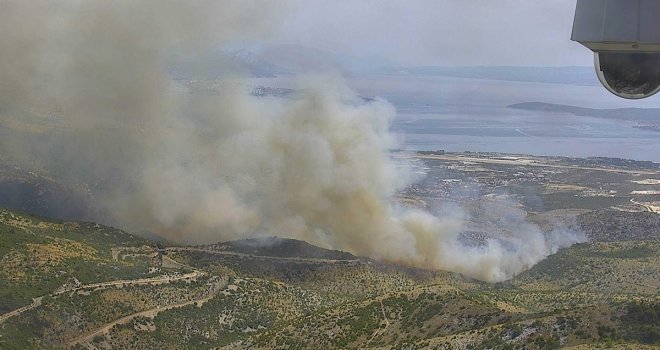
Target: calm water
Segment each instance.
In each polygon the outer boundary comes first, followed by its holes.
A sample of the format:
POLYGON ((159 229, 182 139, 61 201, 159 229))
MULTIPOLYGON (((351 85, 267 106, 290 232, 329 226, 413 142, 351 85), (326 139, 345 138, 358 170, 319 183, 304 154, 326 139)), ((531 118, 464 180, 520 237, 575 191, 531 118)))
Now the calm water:
POLYGON ((410 149, 421 150, 430 150, 443 149, 449 151, 490 151, 544 155, 558 155, 583 157, 600 156, 660 161, 660 133, 632 128, 633 123, 628 122, 550 113, 530 112, 498 107, 490 107, 488 115, 468 113, 422 114, 407 113, 399 116, 392 128, 400 137, 403 144, 410 149))
MULTIPOLYGON (((511 109, 506 105, 523 102, 545 102, 592 108, 620 108, 625 107, 660 108, 660 96, 640 101, 629 101, 616 98, 598 86, 582 86, 437 77, 356 76, 347 79, 349 84, 362 95, 372 97, 378 96, 386 99, 396 106, 398 113, 391 130, 398 135, 404 148, 413 150, 488 151, 542 155, 557 155, 582 157, 593 156, 617 157, 660 162, 660 133, 633 128, 634 123, 630 122, 543 112, 534 112, 511 109)), ((261 83, 275 85, 287 85, 280 80, 261 83)))

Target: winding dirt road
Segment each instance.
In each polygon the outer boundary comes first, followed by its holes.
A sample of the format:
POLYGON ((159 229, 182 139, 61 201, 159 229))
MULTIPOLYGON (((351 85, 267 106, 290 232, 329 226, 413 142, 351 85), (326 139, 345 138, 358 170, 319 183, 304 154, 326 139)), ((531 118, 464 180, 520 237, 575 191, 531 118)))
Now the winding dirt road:
MULTIPOLYGON (((182 275, 169 275, 157 277, 131 280, 122 280, 103 282, 78 286, 56 291, 47 295, 50 296, 58 296, 62 294, 84 289, 105 288, 105 287, 135 285, 152 285, 172 282, 182 280, 192 279, 203 276, 206 273, 196 270, 195 271, 182 275)), ((33 299, 33 302, 30 304, 2 315, 0 315, 0 324, 11 318, 33 309, 41 305, 42 300, 47 294, 33 299)))
POLYGON ((39 296, 41 297, 34 298, 31 304, 25 306, 5 314, 1 315, 0 316, 0 324, 1 324, 11 317, 17 316, 25 312, 35 308, 41 305, 41 301, 43 298, 43 296, 39 296))
POLYGON ((366 345, 369 345, 376 337, 381 335, 385 333, 390 324, 389 320, 385 312, 383 303, 381 298, 380 302, 381 310, 385 324, 383 327, 380 327, 372 334, 371 338, 367 341, 366 345))
POLYGON ((168 252, 186 251, 191 252, 198 252, 210 254, 233 256, 246 257, 256 259, 282 261, 309 263, 357 263, 361 261, 359 258, 353 259, 334 259, 312 258, 282 257, 267 256, 242 253, 218 250, 186 247, 171 247, 163 249, 168 252))
MULTIPOLYGON (((158 277, 129 280, 121 280, 102 282, 72 287, 61 290, 57 290, 47 295, 58 296, 67 293, 85 289, 105 288, 115 286, 121 287, 131 285, 152 285, 172 282, 180 280, 192 279, 206 275, 203 271, 198 270, 193 267, 180 263, 164 255, 162 258, 171 264, 194 270, 192 272, 182 275, 162 276, 158 277)), ((172 247, 164 249, 165 252, 187 251, 221 255, 248 257, 255 259, 283 261, 305 263, 324 263, 328 264, 341 263, 361 263, 360 259, 345 260, 286 257, 280 257, 264 256, 233 252, 206 249, 186 247, 172 247)), ((41 301, 47 294, 33 299, 33 302, 30 304, 0 316, 0 324, 11 318, 33 309, 41 305, 41 301)))
POLYGON ((94 337, 109 333, 114 326, 121 324, 125 324, 137 317, 141 317, 154 318, 159 313, 168 310, 194 304, 200 305, 211 299, 215 295, 211 295, 204 298, 176 304, 161 306, 151 309, 135 313, 113 321, 104 325, 97 329, 82 335, 69 342, 66 346, 72 347, 79 343, 92 341, 94 337))

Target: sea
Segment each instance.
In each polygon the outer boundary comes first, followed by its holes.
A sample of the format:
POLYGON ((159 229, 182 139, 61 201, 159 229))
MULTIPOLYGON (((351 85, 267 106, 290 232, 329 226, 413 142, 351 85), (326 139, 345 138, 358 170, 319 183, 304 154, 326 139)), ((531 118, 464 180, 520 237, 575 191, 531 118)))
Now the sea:
MULTIPOLYGON (((390 130, 396 135, 402 149, 413 150, 442 150, 452 152, 470 151, 577 157, 609 157, 660 162, 660 132, 635 128, 635 121, 607 119, 544 111, 528 111, 507 107, 513 104, 527 102, 541 102, 599 109, 626 108, 660 108, 660 95, 642 100, 625 100, 612 95, 595 81, 579 85, 433 76, 378 74, 353 74, 345 78, 347 83, 362 96, 369 98, 383 98, 395 106, 397 113, 390 130)), ((261 79, 255 83, 267 86, 287 87, 290 83, 284 77, 261 79)))

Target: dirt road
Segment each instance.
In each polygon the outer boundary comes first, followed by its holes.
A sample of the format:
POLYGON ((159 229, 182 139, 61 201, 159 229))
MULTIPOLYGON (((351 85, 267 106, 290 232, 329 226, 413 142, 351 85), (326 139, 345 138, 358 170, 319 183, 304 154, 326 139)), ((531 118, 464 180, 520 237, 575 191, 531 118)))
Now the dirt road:
POLYGON ((31 304, 25 306, 18 309, 2 315, 0 315, 0 324, 1 324, 11 317, 17 316, 25 312, 35 308, 41 305, 41 301, 43 298, 43 296, 39 296, 41 297, 34 298, 31 304))
POLYGON ((200 305, 211 299, 215 295, 211 295, 204 298, 181 303, 163 306, 161 306, 151 309, 135 313, 110 322, 93 331, 80 336, 71 341, 67 344, 70 348, 80 343, 92 341, 94 337, 108 333, 114 326, 121 324, 125 324, 137 317, 141 317, 154 318, 158 313, 175 308, 183 307, 189 305, 200 303, 200 305))
POLYGON ((359 259, 344 260, 338 259, 306 258, 286 257, 281 257, 265 256, 241 253, 226 251, 187 247, 169 247, 164 250, 170 252, 183 251, 198 252, 212 254, 234 256, 238 256, 247 257, 255 259, 283 261, 313 263, 356 263, 362 261, 359 259))
MULTIPOLYGON (((171 275, 149 278, 130 280, 122 280, 103 282, 78 286, 56 291, 47 295, 56 296, 75 291, 85 289, 90 289, 116 286, 137 285, 159 284, 196 278, 204 275, 203 272, 195 270, 195 271, 182 275, 171 275)), ((34 301, 30 304, 0 316, 0 324, 11 318, 33 309, 41 305, 41 301, 46 295, 32 299, 34 301)))

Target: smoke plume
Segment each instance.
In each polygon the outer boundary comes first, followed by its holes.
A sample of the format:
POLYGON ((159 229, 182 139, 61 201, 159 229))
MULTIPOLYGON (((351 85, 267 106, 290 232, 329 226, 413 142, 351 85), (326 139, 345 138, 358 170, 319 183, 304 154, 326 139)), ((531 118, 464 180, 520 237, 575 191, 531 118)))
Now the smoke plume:
MULTIPOLYGON (((18 134, 0 128, 2 152, 28 167, 39 169, 62 182, 85 185, 108 214, 107 221, 135 231, 149 230, 181 243, 208 243, 260 235, 290 237, 379 259, 459 272, 487 281, 507 280, 562 247, 577 242, 581 238, 558 230, 549 236, 525 220, 525 213, 501 206, 507 220, 501 234, 475 247, 460 242, 469 215, 456 210, 435 214, 394 205, 395 195, 416 179, 407 165, 393 160, 388 150, 398 146, 388 130, 396 109, 384 100, 363 100, 347 87, 338 75, 299 77, 295 92, 285 98, 252 96, 239 69, 228 59, 213 63, 222 67, 221 87, 217 94, 187 94, 168 76, 168 59, 181 53, 192 56, 228 41, 265 39, 276 29, 283 2, 251 1, 70 1, 4 1, 0 13, 0 118, 30 125, 18 134)), ((196 73, 203 75, 205 68, 201 64, 196 73)))

